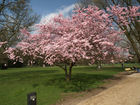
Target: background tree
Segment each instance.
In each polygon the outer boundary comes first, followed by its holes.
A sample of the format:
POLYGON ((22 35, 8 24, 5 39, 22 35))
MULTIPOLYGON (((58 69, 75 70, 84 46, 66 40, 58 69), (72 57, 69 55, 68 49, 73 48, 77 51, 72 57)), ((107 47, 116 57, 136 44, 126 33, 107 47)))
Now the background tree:
POLYGON ((14 1, 12 0, 1 0, 0 5, 0 13, 5 10, 8 6, 14 3, 14 1))
MULTIPOLYGON (((119 18, 118 15, 113 16, 115 17, 111 17, 113 21, 114 26, 126 32, 124 34, 128 40, 130 44, 131 48, 133 48, 133 49, 138 60, 140 63, 140 28, 139 30, 140 25, 139 18, 140 20, 140 15, 137 15, 134 19, 133 17, 129 15, 129 17, 127 14, 127 20, 129 20, 129 24, 121 25, 120 26, 120 21, 116 20, 119 18), (117 16, 118 17, 117 19, 115 16, 117 16)), ((131 11, 133 6, 138 6, 140 5, 140 1, 138 0, 80 0, 78 3, 79 7, 87 7, 87 5, 95 5, 99 7, 100 9, 104 9, 107 13, 108 12, 106 7, 112 8, 112 6, 113 6, 116 5, 114 6, 120 5, 118 6, 127 8, 127 11, 124 11, 130 13, 130 9, 131 11)), ((122 12, 124 12, 122 7, 121 9, 120 7, 120 14, 123 16, 122 12)), ((135 11, 133 12, 139 12, 139 9, 138 8, 137 11, 133 10, 135 11)), ((119 9, 118 7, 117 9, 119 9)))
MULTIPOLYGON (((7 41, 7 44, 3 45, 1 48, 0 57, 3 57, 3 51, 4 51, 6 47, 14 46, 17 42, 21 40, 22 37, 20 33, 19 35, 20 29, 25 28, 29 29, 33 24, 37 22, 38 18, 38 16, 32 12, 32 8, 31 10, 29 3, 30 5, 30 1, 28 0, 2 0, 0 3, 0 42, 4 42, 7 41)), ((4 58, 0 58, 0 61, 4 61, 2 59, 4 58)))

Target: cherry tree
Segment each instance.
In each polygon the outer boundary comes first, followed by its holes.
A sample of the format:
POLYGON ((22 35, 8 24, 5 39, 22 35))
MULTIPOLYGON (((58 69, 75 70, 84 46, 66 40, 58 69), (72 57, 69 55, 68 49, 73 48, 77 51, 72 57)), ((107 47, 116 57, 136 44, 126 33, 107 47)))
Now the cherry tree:
POLYGON ((77 32, 80 32, 79 35, 82 38, 86 38, 92 46, 90 53, 91 55, 90 54, 91 63, 95 63, 100 67, 102 62, 110 62, 113 60, 118 59, 116 58, 121 58, 120 54, 121 50, 124 50, 121 47, 117 46, 118 41, 120 41, 122 40, 120 36, 123 33, 116 30, 114 29, 112 24, 112 20, 109 19, 110 15, 106 13, 102 10, 101 10, 95 6, 94 7, 90 6, 87 8, 82 8, 84 9, 80 10, 81 9, 74 11, 77 12, 75 16, 74 14, 75 22, 81 27, 79 27, 77 32))
POLYGON ((139 51, 140 47, 140 29, 139 31, 140 23, 140 14, 139 9, 140 11, 140 6, 138 5, 139 6, 135 6, 121 7, 120 5, 116 5, 114 6, 110 6, 110 8, 107 8, 107 11, 110 16, 110 19, 123 31, 125 36, 126 36, 130 43, 137 57, 139 62, 140 62, 140 49, 139 51))
POLYGON ((13 48, 9 48, 5 53, 8 53, 9 58, 10 58, 17 61, 24 62, 24 58, 28 57, 29 64, 33 63, 38 59, 42 60, 45 63, 52 65, 56 65, 62 68, 65 72, 65 77, 68 82, 71 78, 72 71, 72 67, 76 64, 76 62, 82 59, 86 59, 90 60, 91 63, 94 63, 107 60, 110 62, 116 59, 116 58, 120 58, 120 54, 121 48, 115 44, 121 39, 119 35, 123 32, 119 32, 113 28, 111 20, 109 18, 110 15, 101 10, 95 6, 90 6, 87 8, 79 9, 75 10, 73 15, 71 16, 73 17, 65 18, 64 16, 60 15, 54 18, 53 20, 46 24, 40 24, 36 25, 37 28, 36 33, 30 34, 26 29, 22 29, 21 33, 26 37, 13 48))

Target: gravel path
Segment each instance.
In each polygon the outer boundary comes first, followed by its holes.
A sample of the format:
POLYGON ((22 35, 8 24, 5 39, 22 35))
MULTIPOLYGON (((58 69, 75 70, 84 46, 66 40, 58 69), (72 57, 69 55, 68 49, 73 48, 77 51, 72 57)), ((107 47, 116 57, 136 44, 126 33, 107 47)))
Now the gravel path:
POLYGON ((102 92, 85 100, 84 100, 77 104, 78 105, 140 105, 140 73, 134 73, 136 74, 129 75, 124 79, 117 84, 110 88, 105 90, 102 92))

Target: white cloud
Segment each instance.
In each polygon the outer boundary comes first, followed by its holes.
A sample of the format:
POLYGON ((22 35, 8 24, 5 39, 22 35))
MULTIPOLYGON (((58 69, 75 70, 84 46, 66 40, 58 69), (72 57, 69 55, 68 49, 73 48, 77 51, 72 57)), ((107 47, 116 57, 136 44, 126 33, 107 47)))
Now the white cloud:
POLYGON ((49 14, 47 14, 47 15, 42 17, 40 23, 43 24, 47 23, 53 18, 59 14, 63 14, 64 16, 68 16, 69 14, 69 12, 71 12, 75 6, 75 4, 70 5, 65 7, 60 8, 62 9, 55 10, 57 11, 49 14))
POLYGON ((58 10, 58 12, 64 15, 64 16, 68 14, 68 13, 74 9, 75 5, 76 4, 73 4, 66 7, 61 8, 63 9, 58 10))

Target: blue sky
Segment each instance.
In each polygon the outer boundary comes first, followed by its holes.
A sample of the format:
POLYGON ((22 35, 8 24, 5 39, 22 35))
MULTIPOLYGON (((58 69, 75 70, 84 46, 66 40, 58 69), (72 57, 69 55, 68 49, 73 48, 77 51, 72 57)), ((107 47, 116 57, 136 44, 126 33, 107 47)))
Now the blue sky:
POLYGON ((40 15, 41 17, 41 21, 48 20, 60 13, 62 13, 64 15, 68 15, 69 12, 73 9, 74 5, 75 4, 77 0, 31 0, 31 6, 34 12, 40 15))

